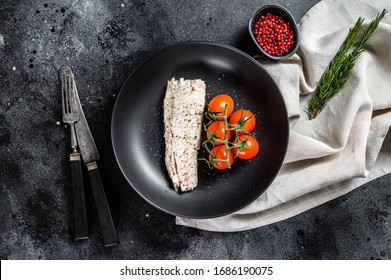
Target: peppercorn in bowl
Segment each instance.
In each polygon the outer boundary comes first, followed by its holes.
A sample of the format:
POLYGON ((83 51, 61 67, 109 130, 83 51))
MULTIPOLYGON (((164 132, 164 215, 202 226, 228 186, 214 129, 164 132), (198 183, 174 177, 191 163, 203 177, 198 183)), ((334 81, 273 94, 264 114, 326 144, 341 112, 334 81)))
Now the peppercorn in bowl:
POLYGON ((263 57, 269 60, 276 61, 282 61, 292 56, 297 50, 299 46, 299 35, 297 25, 294 18, 288 10, 279 5, 266 5, 257 10, 250 18, 248 27, 250 35, 263 57))

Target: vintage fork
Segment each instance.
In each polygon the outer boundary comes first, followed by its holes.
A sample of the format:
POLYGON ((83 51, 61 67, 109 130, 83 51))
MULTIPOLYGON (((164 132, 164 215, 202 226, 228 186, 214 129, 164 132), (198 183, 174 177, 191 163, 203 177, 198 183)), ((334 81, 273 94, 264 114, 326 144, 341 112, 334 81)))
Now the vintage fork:
POLYGON ((69 124, 71 132, 71 143, 72 151, 69 158, 71 167, 72 179, 72 188, 74 212, 75 234, 75 239, 79 240, 88 238, 88 228, 85 199, 83 179, 81 165, 80 153, 78 151, 78 144, 75 129, 75 124, 79 119, 79 113, 77 110, 75 95, 75 85, 72 73, 69 67, 62 67, 59 72, 59 74, 62 86, 62 104, 63 122, 69 124))

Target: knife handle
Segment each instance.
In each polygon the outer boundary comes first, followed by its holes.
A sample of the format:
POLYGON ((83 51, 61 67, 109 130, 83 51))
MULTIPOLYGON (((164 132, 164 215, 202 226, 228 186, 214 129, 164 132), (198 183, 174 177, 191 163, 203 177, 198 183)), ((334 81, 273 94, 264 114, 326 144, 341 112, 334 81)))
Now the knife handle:
POLYGON ((94 162, 87 165, 87 169, 89 174, 90 181, 94 199, 102 232, 104 246, 106 247, 113 246, 118 244, 118 239, 108 204, 99 172, 96 162, 94 162))
POLYGON ((84 189, 83 179, 81 166, 80 155, 78 154, 72 153, 69 158, 70 160, 72 179, 72 188, 73 200, 74 212, 75 234, 75 239, 78 240, 87 239, 89 235, 88 230, 88 226, 86 208, 84 189))

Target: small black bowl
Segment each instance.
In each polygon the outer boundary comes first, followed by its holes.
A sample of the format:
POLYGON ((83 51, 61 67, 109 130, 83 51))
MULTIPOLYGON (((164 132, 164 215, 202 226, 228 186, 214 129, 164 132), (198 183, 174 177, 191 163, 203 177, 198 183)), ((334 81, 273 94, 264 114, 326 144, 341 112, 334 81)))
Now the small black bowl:
POLYGON ((297 50, 299 46, 299 37, 298 28, 294 18, 290 12, 285 8, 279 5, 265 5, 259 9, 255 12, 254 12, 249 21, 248 28, 251 37, 256 45, 260 51, 262 56, 267 59, 273 61, 280 61, 285 60, 293 55, 297 50), (253 27, 258 20, 262 15, 266 15, 268 13, 275 14, 281 16, 284 21, 289 22, 294 36, 294 44, 290 48, 288 52, 280 56, 272 55, 266 52, 259 44, 253 32, 253 27))

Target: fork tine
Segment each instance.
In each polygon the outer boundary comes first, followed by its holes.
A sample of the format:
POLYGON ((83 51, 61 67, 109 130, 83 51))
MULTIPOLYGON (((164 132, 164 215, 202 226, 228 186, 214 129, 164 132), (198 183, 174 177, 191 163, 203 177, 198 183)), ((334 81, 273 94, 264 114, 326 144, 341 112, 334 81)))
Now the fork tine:
POLYGON ((72 106, 72 80, 70 75, 69 74, 67 75, 68 81, 68 87, 67 96, 68 104, 67 102, 69 113, 73 113, 72 106))
POLYGON ((66 77, 66 81, 67 89, 65 93, 65 95, 67 103, 67 107, 68 113, 72 113, 71 109, 69 105, 69 95, 70 87, 69 83, 70 85, 70 80, 68 74, 66 77))
POLYGON ((65 92, 64 77, 65 76, 61 75, 62 91, 62 113, 64 114, 66 113, 65 108, 65 102, 64 98, 65 92))
POLYGON ((67 103, 68 105, 67 96, 67 77, 68 76, 64 75, 64 108, 65 114, 68 114, 69 112, 68 107, 67 103))
POLYGON ((70 113, 73 113, 72 106, 72 80, 69 74, 68 77, 68 87, 69 85, 67 93, 69 110, 70 113))
POLYGON ((77 112, 75 102, 76 102, 75 99, 76 86, 75 84, 73 75, 71 73, 70 77, 71 83, 70 98, 70 102, 71 110, 74 114, 75 113, 77 112))
POLYGON ((64 76, 64 86, 65 84, 64 89, 65 87, 64 95, 64 99, 65 113, 68 113, 68 108, 67 93, 68 89, 67 78, 68 77, 64 76))

